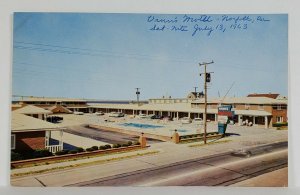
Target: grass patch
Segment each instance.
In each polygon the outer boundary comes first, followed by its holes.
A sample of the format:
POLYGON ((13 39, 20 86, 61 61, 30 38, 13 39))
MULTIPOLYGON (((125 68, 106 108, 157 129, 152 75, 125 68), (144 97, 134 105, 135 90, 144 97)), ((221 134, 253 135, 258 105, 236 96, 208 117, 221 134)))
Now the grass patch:
POLYGON ((286 126, 282 126, 280 127, 276 127, 276 130, 288 130, 288 127, 286 126))
POLYGON ((116 157, 109 159, 99 160, 91 162, 75 164, 75 165, 60 166, 47 169, 39 170, 35 171, 31 171, 22 173, 11 174, 11 177, 25 176, 34 174, 38 174, 45 173, 53 171, 61 170, 69 168, 79 167, 86 166, 97 165, 102 164, 108 162, 120 160, 125 159, 133 158, 139 156, 151 155, 154 154, 159 153, 159 151, 149 151, 151 152, 140 153, 129 155, 128 156, 116 157))
POLYGON ((112 153, 102 154, 96 154, 92 156, 88 156, 84 157, 85 156, 80 157, 76 157, 68 159, 55 160, 46 162, 42 162, 38 163, 30 164, 21 165, 17 167, 11 169, 13 169, 26 168, 36 166, 46 165, 58 163, 73 161, 81 160, 86 159, 95 158, 93 157, 107 156, 111 155, 124 153, 131 152, 139 150, 145 150, 142 148, 138 148, 133 150, 127 151, 121 151, 112 153))
POLYGON ((207 144, 201 143, 197 144, 189 145, 189 147, 199 147, 209 145, 218 144, 230 142, 233 140, 222 140, 220 141, 216 141, 208 142, 207 144))

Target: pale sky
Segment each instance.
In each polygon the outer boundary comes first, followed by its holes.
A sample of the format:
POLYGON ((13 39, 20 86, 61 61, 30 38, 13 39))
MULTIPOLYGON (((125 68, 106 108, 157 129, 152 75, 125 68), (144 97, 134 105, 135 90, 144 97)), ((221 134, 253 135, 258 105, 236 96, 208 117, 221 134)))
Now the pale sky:
POLYGON ((286 96, 288 92, 288 18, 287 14, 263 15, 173 15, 139 14, 87 14, 53 13, 16 13, 14 17, 13 84, 13 95, 56 97, 62 97, 130 100, 136 98, 135 87, 141 88, 141 99, 155 98, 165 96, 184 97, 197 86, 199 91, 203 91, 203 78, 198 75, 204 71, 202 67, 197 64, 214 60, 214 64, 207 66, 208 71, 214 71, 208 93, 210 97, 224 96, 230 86, 235 83, 227 96, 245 96, 250 93, 279 93, 286 96), (198 27, 199 31, 194 30, 198 27))

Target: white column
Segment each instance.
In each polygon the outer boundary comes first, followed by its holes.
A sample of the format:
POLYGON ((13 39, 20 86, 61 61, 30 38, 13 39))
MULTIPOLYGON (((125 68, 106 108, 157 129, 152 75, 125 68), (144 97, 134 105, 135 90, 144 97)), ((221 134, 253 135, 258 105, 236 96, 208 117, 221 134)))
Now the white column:
POLYGON ((146 110, 146 115, 148 115, 148 110, 146 110))
POLYGON ((242 123, 242 115, 238 115, 238 123, 241 127, 242 123))
POLYGON ((190 119, 190 114, 192 113, 188 112, 188 116, 190 119))
POLYGON ((265 116, 265 128, 268 129, 268 116, 265 116))
POLYGON ((176 116, 177 120, 179 120, 179 113, 177 111, 176 116))
POLYGON ((219 115, 215 114, 215 121, 218 121, 218 116, 219 115))
POLYGON ((255 125, 255 116, 253 116, 253 125, 255 125))
POLYGON ((61 145, 63 150, 63 131, 64 130, 60 130, 60 141, 59 145, 61 145))
POLYGON ((50 135, 48 134, 50 134, 48 130, 47 132, 46 130, 45 135, 46 133, 45 138, 46 136, 45 145, 46 147, 49 146, 49 139, 50 135))

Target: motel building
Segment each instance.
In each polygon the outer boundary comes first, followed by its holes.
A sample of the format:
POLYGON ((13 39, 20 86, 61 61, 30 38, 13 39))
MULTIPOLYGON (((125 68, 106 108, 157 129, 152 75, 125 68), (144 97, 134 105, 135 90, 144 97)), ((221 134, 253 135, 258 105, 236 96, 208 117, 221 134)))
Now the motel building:
POLYGON ((25 106, 17 108, 13 106, 11 126, 11 150, 18 152, 25 152, 32 151, 38 149, 47 149, 51 152, 54 153, 58 151, 63 150, 63 132, 64 128, 60 127, 57 125, 46 121, 46 117, 50 114, 52 114, 52 112, 36 106, 30 105, 25 106), (59 132, 60 138, 59 140, 55 140, 52 144, 51 133, 55 131, 59 132))
MULTIPOLYGON (((178 98, 166 97, 150 99, 146 102, 138 102, 128 101, 123 103, 110 101, 98 103, 102 101, 94 101, 64 98, 41 98, 35 97, 27 98, 14 103, 14 107, 26 105, 34 105, 48 110, 54 113, 72 113, 72 111, 80 111, 86 113, 92 113, 101 111, 105 113, 116 112, 121 112, 125 114, 135 116, 140 114, 144 114, 148 115, 153 114, 172 118, 174 121, 184 117, 197 118, 203 118, 204 108, 204 100, 202 92, 190 92, 186 98, 178 98)), ((222 105, 231 105, 236 116, 232 119, 235 124, 242 125, 261 126, 265 128, 271 127, 275 123, 283 123, 288 121, 287 114, 287 106, 288 102, 287 98, 278 96, 280 94, 250 94, 245 97, 208 98, 207 105, 207 121, 218 121, 218 107, 222 105)))
POLYGON ((57 98, 37 97, 23 97, 19 100, 17 100, 13 101, 13 110, 19 108, 17 107, 22 107, 26 105, 33 105, 50 111, 53 113, 73 113, 74 111, 83 112, 88 112, 88 108, 87 101, 82 99, 66 98, 57 98))
MULTIPOLYGON (((207 102, 207 121, 217 121, 218 117, 218 107, 222 105, 232 105, 235 116, 233 119, 234 123, 240 125, 245 125, 250 124, 256 126, 264 126, 264 128, 268 128, 272 126, 272 124, 277 123, 287 122, 287 98, 279 98, 279 94, 261 94, 251 94, 246 97, 211 98, 207 102)), ((154 114, 172 118, 178 120, 183 117, 188 117, 192 119, 197 118, 203 118, 204 108, 204 99, 202 94, 196 96, 194 92, 187 95, 187 98, 176 98, 166 97, 153 99, 149 99, 148 104, 139 104, 135 103, 129 104, 89 104, 90 112, 102 111, 106 113, 113 112, 121 112, 133 116, 141 114, 154 114)))

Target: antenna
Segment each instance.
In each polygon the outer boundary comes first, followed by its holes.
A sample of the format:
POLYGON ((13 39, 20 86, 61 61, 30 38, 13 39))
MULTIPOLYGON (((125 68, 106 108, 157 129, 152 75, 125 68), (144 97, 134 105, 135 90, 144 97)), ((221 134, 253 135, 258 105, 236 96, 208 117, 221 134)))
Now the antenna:
POLYGON ((229 92, 232 88, 235 83, 235 81, 234 81, 229 89, 224 96, 220 103, 221 105, 222 103, 229 92))

